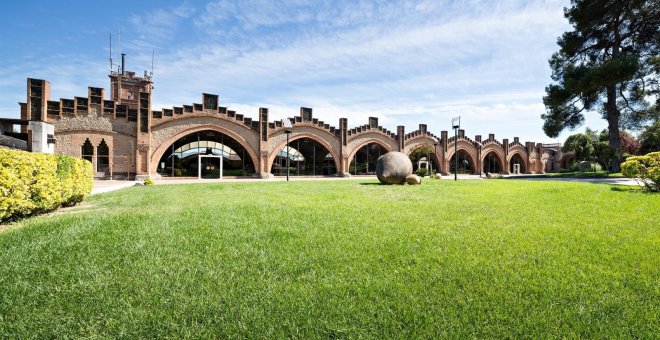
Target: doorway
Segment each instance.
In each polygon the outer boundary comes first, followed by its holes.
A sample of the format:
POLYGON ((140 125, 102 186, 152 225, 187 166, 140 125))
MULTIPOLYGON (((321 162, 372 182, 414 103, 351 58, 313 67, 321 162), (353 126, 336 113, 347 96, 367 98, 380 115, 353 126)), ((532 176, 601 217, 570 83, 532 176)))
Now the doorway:
POLYGON ((222 179, 222 173, 223 161, 222 156, 212 155, 199 155, 198 172, 198 177, 201 179, 222 179))

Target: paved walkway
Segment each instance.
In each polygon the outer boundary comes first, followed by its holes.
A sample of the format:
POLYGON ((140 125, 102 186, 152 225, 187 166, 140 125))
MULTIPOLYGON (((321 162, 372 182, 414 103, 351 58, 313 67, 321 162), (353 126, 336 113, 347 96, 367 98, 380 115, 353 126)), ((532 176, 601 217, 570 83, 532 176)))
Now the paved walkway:
POLYGON ((504 176, 504 178, 514 180, 546 181, 558 181, 575 182, 598 183, 602 184, 623 185, 627 185, 634 186, 639 184, 633 179, 627 178, 584 178, 552 177, 536 177, 521 175, 515 175, 513 176, 504 176))
MULTIPOLYGON (((512 180, 551 181, 583 182, 622 185, 638 185, 635 180, 626 178, 568 178, 546 177, 532 177, 524 175, 503 176, 505 179, 512 180)), ((280 176, 268 179, 244 178, 206 179, 189 178, 169 179, 160 179, 155 181, 157 185, 201 183, 226 183, 249 182, 265 182, 286 181, 286 177, 278 177, 280 176)), ((95 180, 92 194, 98 194, 117 190, 136 185, 137 181, 117 180, 95 180)), ((366 179, 375 180, 376 176, 329 177, 305 177, 291 176, 290 181, 316 181, 339 180, 347 180, 366 179)), ((477 175, 458 175, 458 180, 475 180, 486 179, 477 175)), ((454 175, 450 176, 443 176, 442 180, 454 180, 454 175)))
POLYGON ((135 181, 117 180, 94 180, 94 186, 91 195, 98 194, 118 190, 124 188, 135 185, 136 183, 135 181))

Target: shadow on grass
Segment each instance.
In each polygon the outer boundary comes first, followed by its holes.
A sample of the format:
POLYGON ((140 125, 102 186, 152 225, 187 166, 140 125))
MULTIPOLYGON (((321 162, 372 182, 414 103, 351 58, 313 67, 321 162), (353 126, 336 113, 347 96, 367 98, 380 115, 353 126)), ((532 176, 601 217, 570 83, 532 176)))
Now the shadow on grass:
POLYGON ((656 194, 660 193, 660 192, 655 192, 646 190, 643 188, 639 186, 621 185, 612 185, 610 189, 611 191, 622 192, 630 192, 648 194, 656 194))

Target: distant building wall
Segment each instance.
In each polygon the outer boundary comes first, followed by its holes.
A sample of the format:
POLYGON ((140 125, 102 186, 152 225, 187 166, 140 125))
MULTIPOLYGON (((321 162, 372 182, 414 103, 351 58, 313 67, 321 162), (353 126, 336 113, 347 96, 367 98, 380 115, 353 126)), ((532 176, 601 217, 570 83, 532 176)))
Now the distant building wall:
POLYGON ((110 98, 106 100, 105 89, 89 87, 86 96, 50 101, 50 83, 44 80, 27 79, 28 91, 27 102, 21 104, 21 116, 29 119, 41 138, 50 131, 39 126, 52 126, 56 142, 52 148, 53 153, 83 157, 83 145, 93 152, 92 162, 100 177, 117 177, 139 175, 156 175, 160 159, 172 144, 182 137, 198 131, 211 130, 227 135, 241 145, 254 165, 256 176, 268 179, 275 158, 286 145, 285 125, 290 125, 289 141, 307 137, 328 149, 335 163, 338 176, 348 176, 349 166, 358 149, 375 142, 388 151, 399 151, 407 154, 424 145, 433 148, 433 160, 438 163, 434 168, 445 175, 453 172, 453 166, 450 161, 456 149, 464 153, 472 163, 472 173, 483 174, 484 160, 489 154, 495 155, 503 173, 510 173, 512 161, 522 162, 521 167, 525 173, 540 173, 560 170, 566 163, 566 157, 556 145, 544 145, 532 142, 520 143, 518 138, 498 140, 490 133, 487 139, 478 134, 473 140, 460 129, 455 137, 453 131, 441 131, 439 137, 427 130, 427 124, 420 124, 417 130, 405 134, 405 127, 399 125, 395 133, 378 125, 378 117, 370 117, 368 123, 349 129, 347 118, 339 119, 339 129, 315 118, 311 108, 300 108, 300 114, 285 121, 268 121, 268 108, 260 108, 256 120, 221 106, 218 95, 202 93, 201 102, 156 110, 151 109, 151 92, 153 88, 150 77, 140 78, 132 72, 110 74, 111 87, 110 98), (109 150, 107 161, 97 159, 106 146, 109 150), (108 168, 99 166, 100 162, 108 162, 108 168))

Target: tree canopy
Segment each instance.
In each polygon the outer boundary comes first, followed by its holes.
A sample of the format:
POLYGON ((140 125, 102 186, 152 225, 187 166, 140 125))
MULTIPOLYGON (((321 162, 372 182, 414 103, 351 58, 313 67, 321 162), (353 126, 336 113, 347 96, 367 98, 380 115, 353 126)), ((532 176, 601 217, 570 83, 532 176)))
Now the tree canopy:
POLYGON ((575 160, 581 161, 590 160, 591 156, 593 152, 592 137, 588 134, 577 133, 569 136, 566 140, 562 148, 562 152, 575 152, 575 160))
MULTIPOLYGON (((660 72, 660 6, 654 0, 571 0, 571 7, 564 9, 564 15, 575 29, 565 33, 558 39, 559 51, 553 54, 549 61, 552 71, 553 83, 546 87, 546 95, 543 99, 546 108, 543 130, 550 137, 557 137, 561 131, 578 127, 584 123, 584 111, 597 110, 608 123, 608 144, 614 150, 621 150, 620 127, 636 128, 659 117, 660 91, 658 76, 660 72), (655 97, 655 105, 648 102, 655 97)), ((620 161, 614 160, 614 171, 618 171, 620 161)))
POLYGON ((655 124, 650 125, 643 130, 639 137, 640 142, 641 152, 643 154, 656 151, 660 151, 660 119, 654 123, 655 124))

